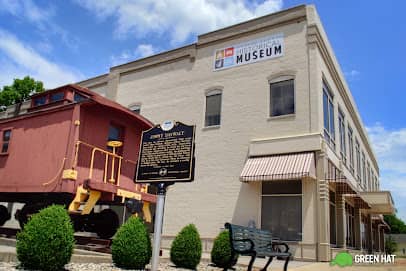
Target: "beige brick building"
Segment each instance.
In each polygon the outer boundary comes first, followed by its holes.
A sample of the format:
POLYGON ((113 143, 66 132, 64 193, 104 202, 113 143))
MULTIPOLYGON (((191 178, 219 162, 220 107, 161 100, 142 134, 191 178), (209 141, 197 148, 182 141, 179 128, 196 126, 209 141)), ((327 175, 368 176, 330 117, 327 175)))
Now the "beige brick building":
POLYGON ((327 261, 340 249, 383 250, 383 232, 386 227, 381 214, 394 212, 390 192, 379 190, 379 167, 354 101, 314 6, 303 5, 198 36, 197 43, 111 68, 109 73, 78 83, 141 113, 155 123, 170 119, 196 125, 196 171, 194 183, 172 185, 167 194, 163 232, 165 239, 163 245, 168 246, 170 241, 182 227, 189 223, 195 223, 205 241, 205 249, 210 249, 212 239, 219 233, 225 222, 271 229, 275 237, 289 241, 296 258, 327 261))

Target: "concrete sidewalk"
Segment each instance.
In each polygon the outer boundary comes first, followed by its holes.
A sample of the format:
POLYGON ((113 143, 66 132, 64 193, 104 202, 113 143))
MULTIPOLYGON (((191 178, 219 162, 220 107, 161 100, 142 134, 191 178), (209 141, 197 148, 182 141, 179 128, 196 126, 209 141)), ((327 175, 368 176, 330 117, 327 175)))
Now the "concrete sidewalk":
MULTIPOLYGON (((396 258, 395 264, 379 265, 372 264, 368 265, 354 265, 350 267, 346 267, 332 266, 328 263, 313 262, 295 261, 289 261, 288 270, 303 271, 321 271, 325 270, 338 271, 354 271, 358 270, 373 271, 381 271, 385 270, 392 271, 397 271, 406 270, 406 259, 402 258, 396 258)), ((112 259, 110 254, 89 251, 85 250, 75 249, 71 261, 73 263, 112 263, 112 259)), ((0 245, 0 262, 17 262, 16 250, 12 242, 0 245)), ((268 268, 268 270, 277 271, 283 270, 284 261, 277 260, 275 259, 268 268)), ((255 270, 259 270, 266 264, 266 259, 258 258, 254 264, 255 270)), ((244 256, 240 256, 237 265, 241 266, 247 266, 251 257, 244 256)), ((206 264, 210 264, 210 253, 202 253, 202 263, 206 264)), ((163 250, 163 254, 161 258, 161 262, 169 262, 169 250, 163 250)))
MULTIPOLYGON (((324 262, 314 262, 298 261, 294 260, 289 262, 288 270, 301 271, 322 271, 326 270, 331 271, 355 271, 359 270, 372 271, 406 271, 406 258, 395 258, 395 264, 366 264, 362 265, 358 264, 354 264, 353 266, 342 267, 336 266, 330 266, 330 263, 324 262)), ((271 264, 268 268, 269 271, 279 271, 283 270, 284 261, 274 259, 271 264)), ((261 270, 266 263, 267 259, 257 258, 253 265, 256 270, 261 270)), ((238 260, 237 265, 244 266, 248 266, 251 257, 245 256, 240 256, 238 260)), ((210 261, 210 253, 202 253, 202 261, 209 263, 210 261)), ((169 259, 169 250, 163 250, 163 254, 162 258, 169 259)))

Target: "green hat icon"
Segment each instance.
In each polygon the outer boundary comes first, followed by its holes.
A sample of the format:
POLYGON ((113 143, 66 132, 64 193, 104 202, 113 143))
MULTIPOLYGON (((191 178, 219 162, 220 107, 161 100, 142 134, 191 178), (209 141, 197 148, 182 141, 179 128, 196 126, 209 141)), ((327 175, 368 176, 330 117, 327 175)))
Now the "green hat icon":
POLYGON ((336 255, 335 259, 333 259, 330 263, 330 265, 337 265, 341 267, 350 266, 354 265, 353 264, 353 259, 351 255, 347 252, 341 252, 336 255))

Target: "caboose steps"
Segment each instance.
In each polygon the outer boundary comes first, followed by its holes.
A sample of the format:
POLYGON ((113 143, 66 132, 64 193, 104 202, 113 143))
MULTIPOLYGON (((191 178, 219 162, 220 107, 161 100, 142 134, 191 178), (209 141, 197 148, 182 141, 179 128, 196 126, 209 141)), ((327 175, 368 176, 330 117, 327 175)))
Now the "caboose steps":
POLYGON ((82 186, 78 186, 76 194, 74 199, 68 208, 69 212, 79 213, 84 215, 89 214, 93 209, 99 199, 100 199, 101 195, 101 191, 86 189, 81 185, 82 186), (81 211, 80 209, 83 205, 83 209, 81 211))

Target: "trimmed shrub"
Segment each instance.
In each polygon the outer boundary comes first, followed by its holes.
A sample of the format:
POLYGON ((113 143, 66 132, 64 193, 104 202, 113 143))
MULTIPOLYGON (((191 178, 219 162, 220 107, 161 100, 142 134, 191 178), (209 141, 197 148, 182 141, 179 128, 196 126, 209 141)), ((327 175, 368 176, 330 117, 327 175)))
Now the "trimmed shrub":
POLYGON ((230 268, 236 264, 238 259, 238 254, 233 254, 231 249, 229 232, 230 231, 227 230, 223 231, 216 237, 214 241, 213 246, 211 253, 211 260, 214 265, 218 267, 223 268, 223 270, 226 270, 230 268))
POLYGON ((145 269, 145 267, 150 261, 152 254, 151 241, 147 230, 141 219, 137 217, 130 217, 127 222, 120 227, 113 239, 111 249, 113 262, 118 267, 128 269, 145 269))
POLYGON ((73 252, 74 244, 74 230, 69 215, 63 206, 53 205, 42 210, 38 213, 33 215, 21 232, 17 234, 17 242, 16 247, 17 255, 22 267, 27 269, 44 270, 61 270, 70 260, 73 252))
POLYGON ((396 253, 397 248, 397 244, 393 238, 393 237, 389 235, 386 239, 385 242, 385 253, 388 254, 394 254, 395 251, 396 253))
POLYGON ((199 234, 197 229, 194 224, 189 224, 182 229, 177 235, 172 243, 170 251, 170 259, 176 266, 189 269, 196 269, 196 268, 200 261, 202 253, 202 246, 199 234))

